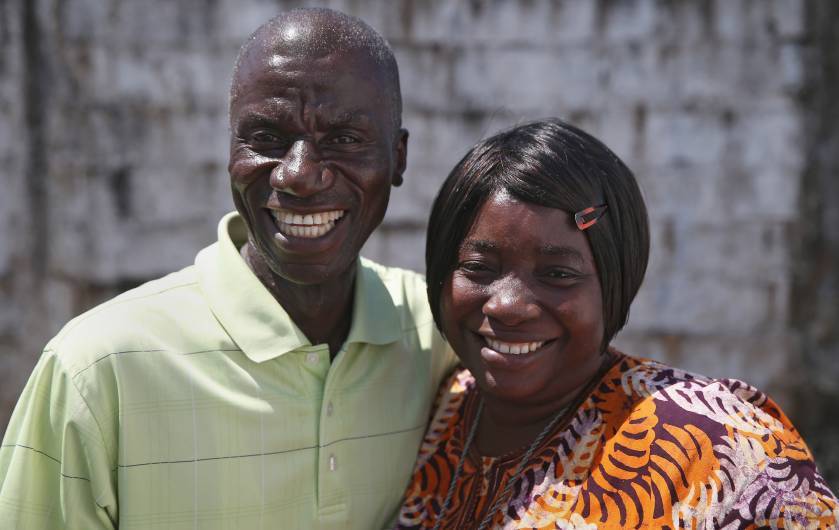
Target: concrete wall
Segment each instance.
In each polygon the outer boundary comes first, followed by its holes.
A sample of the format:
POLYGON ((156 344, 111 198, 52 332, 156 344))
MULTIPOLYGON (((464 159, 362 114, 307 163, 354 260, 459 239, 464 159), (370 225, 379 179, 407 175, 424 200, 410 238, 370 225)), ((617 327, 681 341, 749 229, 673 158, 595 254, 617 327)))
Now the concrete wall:
MULTIPOLYGON (((648 202, 653 234, 650 271, 617 344, 633 354, 656 357, 708 375, 744 378, 774 395, 804 431, 835 486, 839 484, 839 428, 832 428, 825 415, 837 398, 837 301, 839 297, 839 138, 835 94, 839 92, 835 31, 838 10, 829 0, 415 1, 338 0, 306 4, 331 6, 362 17, 391 40, 400 65, 405 103, 404 123, 411 132, 406 183, 395 192, 384 224, 366 246, 366 254, 386 263, 421 269, 426 215, 437 188, 451 167, 477 139, 511 124, 547 115, 562 116, 601 137, 635 170, 648 202)), ((70 317, 128 287, 189 264, 197 250, 213 240, 217 218, 232 207, 225 170, 227 151, 226 92, 235 51, 251 31, 277 12, 304 2, 253 0, 0 0, 0 294, 0 430, 44 342, 70 317)))

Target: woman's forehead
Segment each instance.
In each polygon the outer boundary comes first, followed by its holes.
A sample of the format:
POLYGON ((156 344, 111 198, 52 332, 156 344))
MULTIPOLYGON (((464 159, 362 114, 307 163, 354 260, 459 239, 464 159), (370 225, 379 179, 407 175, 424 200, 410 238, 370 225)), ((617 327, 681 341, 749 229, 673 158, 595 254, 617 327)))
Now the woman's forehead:
POLYGON ((578 257, 586 258, 590 253, 585 235, 577 229, 568 213, 562 210, 523 201, 513 196, 508 191, 499 191, 490 196, 481 206, 475 219, 460 246, 461 250, 491 251, 516 250, 552 256, 578 257))

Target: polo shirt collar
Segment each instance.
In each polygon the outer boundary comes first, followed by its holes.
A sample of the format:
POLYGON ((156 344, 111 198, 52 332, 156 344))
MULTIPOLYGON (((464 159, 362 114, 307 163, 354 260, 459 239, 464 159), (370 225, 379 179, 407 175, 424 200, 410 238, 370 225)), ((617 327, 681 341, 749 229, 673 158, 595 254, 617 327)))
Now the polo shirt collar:
MULTIPOLYGON (((237 213, 233 212, 223 217, 218 226, 218 242, 199 252, 195 262, 200 286, 214 315, 245 355, 254 362, 263 362, 311 344, 282 306, 252 272, 241 257, 239 250, 247 240, 247 230, 244 222, 237 213)), ((398 340, 401 334, 401 323, 389 292, 379 276, 366 260, 361 259, 358 265, 354 297, 353 316, 347 342, 386 344, 398 340)))
POLYGON ((364 258, 360 258, 357 267, 352 322, 346 343, 364 343, 382 345, 391 343, 400 339, 402 332, 402 327, 398 312, 390 293, 376 269, 376 265, 364 258))

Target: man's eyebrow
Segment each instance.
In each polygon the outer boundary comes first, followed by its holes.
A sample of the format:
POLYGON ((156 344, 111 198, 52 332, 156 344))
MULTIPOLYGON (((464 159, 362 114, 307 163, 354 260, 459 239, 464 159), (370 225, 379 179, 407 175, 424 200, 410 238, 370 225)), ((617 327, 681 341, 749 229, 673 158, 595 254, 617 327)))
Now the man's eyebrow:
POLYGON ((238 127, 245 126, 249 127, 262 126, 275 126, 277 123, 277 116, 271 116, 257 112, 247 112, 240 116, 236 124, 238 127))
POLYGON ((325 126, 334 127, 350 125, 363 125, 370 122, 370 117, 360 110, 348 110, 334 116, 329 116, 325 117, 324 122, 325 126))
POLYGON ((577 261, 581 263, 585 261, 581 252, 575 248, 569 246, 559 245, 553 245, 548 244, 540 246, 539 253, 545 255, 552 256, 565 257, 577 261))

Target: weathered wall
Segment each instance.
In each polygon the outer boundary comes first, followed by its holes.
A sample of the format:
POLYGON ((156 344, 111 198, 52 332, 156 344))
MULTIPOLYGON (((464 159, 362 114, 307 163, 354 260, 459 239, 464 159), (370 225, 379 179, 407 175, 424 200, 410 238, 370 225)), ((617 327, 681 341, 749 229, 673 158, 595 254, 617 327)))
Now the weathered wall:
MULTIPOLYGON (((564 116, 601 137, 635 170, 650 205, 654 250, 647 280, 633 308, 630 324, 617 343, 632 353, 661 358, 698 372, 744 378, 775 395, 816 443, 818 456, 838 479, 837 432, 826 427, 826 404, 835 402, 837 369, 836 303, 839 292, 839 227, 836 41, 837 9, 827 0, 430 1, 337 0, 307 3, 336 7, 366 19, 392 42, 400 64, 405 102, 404 122, 411 132, 406 184, 396 192, 384 224, 368 244, 365 253, 387 263, 422 269, 425 218, 436 188, 459 157, 479 138, 510 124, 546 115, 564 116), (809 392, 816 374, 818 392, 809 392)), ((304 2, 253 0, 0 0, 0 270, 0 427, 45 341, 71 316, 125 288, 190 263, 196 250, 213 240, 217 217, 231 207, 225 170, 227 145, 226 92, 236 48, 255 27, 278 11, 304 2)))
POLYGON ((839 2, 809 2, 806 7, 807 26, 805 63, 806 81, 799 97, 804 129, 804 164, 801 174, 795 239, 791 242, 792 278, 790 301, 791 314, 790 325, 795 342, 789 359, 791 415, 801 431, 807 434, 810 447, 819 457, 820 466, 832 475, 835 489, 839 483, 839 422, 835 418, 836 405, 839 401, 839 97, 839 33, 836 26, 839 21, 839 2))

